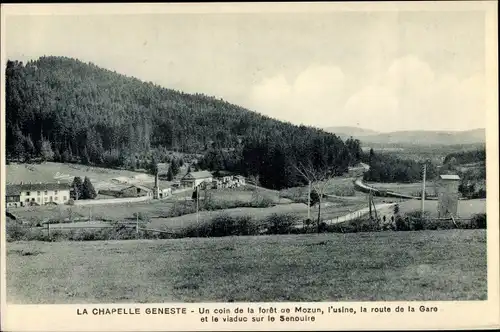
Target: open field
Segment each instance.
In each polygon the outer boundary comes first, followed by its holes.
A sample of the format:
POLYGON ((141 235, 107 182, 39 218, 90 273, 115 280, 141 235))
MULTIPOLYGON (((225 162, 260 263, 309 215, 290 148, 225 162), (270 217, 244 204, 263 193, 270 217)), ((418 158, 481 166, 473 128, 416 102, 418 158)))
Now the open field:
MULTIPOLYGON (((112 221, 123 221, 129 219, 134 219, 136 213, 152 218, 161 218, 155 220, 154 224, 164 224, 165 218, 172 216, 172 210, 178 208, 181 212, 186 206, 186 211, 190 211, 189 208, 194 208, 194 203, 191 199, 191 190, 174 196, 170 199, 116 204, 94 205, 83 206, 73 205, 43 206, 15 208, 8 210, 22 220, 35 224, 46 220, 77 219, 88 219, 90 215, 93 220, 112 221)), ((291 201, 285 198, 279 198, 278 193, 261 188, 244 188, 212 190, 210 192, 213 202, 233 207, 239 203, 247 204, 255 201, 256 198, 266 198, 273 204, 280 204, 275 209, 278 211, 289 211, 291 207, 286 207, 291 201)), ((201 190, 200 195, 201 201, 200 205, 201 207, 204 194, 201 190)), ((300 210, 306 210, 305 205, 301 204, 300 210)), ((248 208, 251 214, 255 209, 248 208)), ((273 208, 271 209, 269 213, 275 212, 273 208)), ((297 210, 292 207, 291 212, 297 210)), ((210 213, 215 213, 218 211, 213 211, 210 213)), ((344 211, 340 208, 339 212, 344 211)))
MULTIPOLYGON (((470 200, 458 200, 458 209, 457 213, 459 218, 469 218, 476 214, 482 213, 486 213, 486 199, 474 199, 470 200)), ((400 213, 408 213, 414 211, 420 211, 421 207, 421 200, 408 200, 399 204, 400 209, 400 213)), ((431 217, 437 217, 437 201, 425 201, 425 211, 429 212, 431 217)))
MULTIPOLYGON (((417 196, 417 193, 421 192, 422 188, 422 182, 414 183, 390 183, 370 182, 366 181, 365 184, 371 186, 375 188, 389 191, 393 191, 399 193, 407 195, 412 195, 417 196)), ((434 182, 430 181, 426 181, 426 193, 429 195, 434 195, 436 194, 435 190, 435 186, 434 182)))
MULTIPOLYGON (((97 190, 107 188, 113 188, 117 186, 123 186, 127 184, 153 184, 154 178, 150 175, 143 173, 124 170, 119 170, 76 164, 47 162, 39 164, 14 164, 6 165, 6 183, 35 182, 53 182, 57 181, 66 182, 72 182, 75 176, 79 176, 83 179, 85 176, 89 177, 94 186, 97 190)), ((168 185, 168 182, 163 182, 164 186, 168 185)))
MULTIPOLYGON (((199 214, 199 222, 209 221, 212 218, 220 214, 225 214, 234 217, 248 216, 255 220, 261 220, 275 213, 280 215, 285 214, 292 214, 301 219, 307 219, 307 205, 300 203, 294 203, 290 204, 282 204, 266 208, 257 208, 245 207, 211 211, 201 211, 199 214)), ((321 219, 326 220, 345 215, 366 206, 366 204, 360 204, 356 202, 327 202, 322 205, 321 219)), ((169 229, 173 230, 196 224, 197 220, 197 214, 194 213, 172 218, 156 218, 151 220, 147 227, 169 229)), ((314 206, 311 210, 311 219, 316 220, 318 208, 314 206)))
POLYGON ((485 300, 487 292, 486 271, 486 232, 482 230, 448 230, 443 231, 395 232, 343 234, 323 234, 180 239, 176 240, 143 240, 88 242, 16 242, 7 244, 7 302, 12 303, 104 303, 133 302, 262 301, 324 301, 485 300))
POLYGON ((142 213, 151 216, 157 216, 164 215, 168 209, 171 209, 174 203, 163 200, 149 200, 151 201, 117 204, 94 205, 86 206, 73 206, 67 205, 51 206, 27 207, 17 208, 10 210, 15 216, 29 222, 33 223, 56 219, 57 220, 68 218, 75 219, 81 218, 86 219, 90 216, 94 219, 98 220, 113 221, 120 221, 134 217, 134 213, 142 213))
MULTIPOLYGON (((356 196, 356 192, 354 188, 353 181, 356 179, 353 177, 343 177, 336 177, 330 180, 329 184, 326 188, 325 193, 330 195, 351 197, 356 196)), ((306 185, 301 187, 297 187, 285 189, 280 191, 280 196, 294 199, 307 199, 308 188, 306 185)))
MULTIPOLYGON (((211 195, 213 199, 229 202, 234 201, 238 201, 249 202, 258 197, 266 199, 273 203, 278 204, 288 204, 293 202, 289 199, 280 197, 279 192, 260 187, 253 187, 245 186, 238 188, 233 189, 215 190, 211 190, 211 195)), ((203 197, 203 192, 202 190, 199 197, 203 197)))

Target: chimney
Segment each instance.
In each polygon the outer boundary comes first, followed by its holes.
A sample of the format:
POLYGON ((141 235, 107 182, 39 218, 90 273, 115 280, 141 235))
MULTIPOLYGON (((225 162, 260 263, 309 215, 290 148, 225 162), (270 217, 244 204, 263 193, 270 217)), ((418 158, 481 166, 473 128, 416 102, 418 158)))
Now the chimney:
POLYGON ((153 192, 153 198, 155 199, 159 199, 159 193, 158 174, 158 170, 155 175, 155 182, 153 192))

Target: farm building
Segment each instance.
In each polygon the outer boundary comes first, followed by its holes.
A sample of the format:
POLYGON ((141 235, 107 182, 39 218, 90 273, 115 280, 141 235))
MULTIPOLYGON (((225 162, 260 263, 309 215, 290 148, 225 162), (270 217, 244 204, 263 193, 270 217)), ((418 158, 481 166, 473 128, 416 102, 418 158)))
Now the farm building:
POLYGON ((238 186, 245 185, 245 179, 244 177, 240 175, 236 175, 234 178, 237 185, 238 186))
POLYGON ((458 189, 460 181, 460 177, 457 175, 440 175, 439 179, 436 183, 436 189, 438 197, 438 218, 446 218, 451 216, 455 217, 457 216, 458 202, 459 193, 458 189))
POLYGON ((212 182, 212 186, 214 189, 227 188, 233 188, 238 187, 245 184, 245 182, 244 177, 227 172, 216 172, 218 173, 214 174, 214 178, 212 182))
POLYGON ((66 204, 70 198, 70 183, 61 183, 25 183, 10 185, 6 185, 6 207, 15 207, 33 205, 58 204, 66 204))
POLYGON ((119 197, 136 197, 149 196, 153 196, 153 191, 149 188, 141 185, 137 185, 136 184, 129 186, 120 190, 117 195, 119 197))
POLYGON ((181 180, 181 182, 182 186, 187 187, 194 188, 198 186, 203 183, 212 183, 213 177, 211 173, 207 171, 200 171, 196 172, 190 172, 184 176, 181 180))

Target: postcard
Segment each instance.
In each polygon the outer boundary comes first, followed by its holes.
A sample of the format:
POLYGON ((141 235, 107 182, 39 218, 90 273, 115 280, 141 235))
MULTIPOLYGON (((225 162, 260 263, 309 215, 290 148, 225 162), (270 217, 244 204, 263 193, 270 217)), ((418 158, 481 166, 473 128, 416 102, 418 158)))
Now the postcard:
POLYGON ((2 5, 1 238, 1 331, 128 331, 486 329, 499 328, 498 89, 497 1, 438 2, 206 3, 2 5))

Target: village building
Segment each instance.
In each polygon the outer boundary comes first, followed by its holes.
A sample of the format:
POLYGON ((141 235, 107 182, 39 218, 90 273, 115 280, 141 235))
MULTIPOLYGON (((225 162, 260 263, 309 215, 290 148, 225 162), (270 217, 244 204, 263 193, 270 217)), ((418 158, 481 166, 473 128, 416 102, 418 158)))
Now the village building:
POLYGON ((235 178, 235 184, 236 182, 237 186, 240 186, 245 185, 246 181, 245 183, 245 179, 244 177, 240 175, 236 175, 234 178, 235 178))
POLYGON ((162 185, 162 184, 159 179, 159 174, 158 172, 155 176, 155 180, 153 188, 152 187, 153 193, 153 198, 156 199, 162 199, 172 195, 172 189, 170 186, 162 185))
POLYGON ((10 184, 6 186, 6 207, 15 207, 35 205, 58 204, 66 204, 70 199, 70 183, 32 183, 10 184))
POLYGON ((206 171, 199 171, 197 172, 190 172, 184 176, 181 180, 181 183, 183 187, 195 188, 204 183, 208 183, 208 184, 212 183, 213 179, 213 175, 210 172, 206 171))
POLYGON ((120 190, 117 194, 117 197, 123 198, 128 197, 138 197, 149 196, 153 196, 153 191, 149 188, 145 186, 135 184, 130 186, 129 186, 120 190))
POLYGON ((213 180, 212 181, 212 188, 217 189, 224 188, 228 188, 232 187, 233 177, 234 177, 232 173, 225 171, 216 171, 213 176, 214 176, 213 180))
POLYGON ((214 174, 214 178, 212 181, 212 188, 216 189, 225 188, 235 188, 245 184, 245 182, 244 177, 239 175, 235 175, 230 172, 223 171, 219 171, 215 173, 214 174))
POLYGON ((438 197, 438 218, 444 218, 457 217, 459 192, 458 189, 460 182, 460 177, 457 175, 451 174, 453 175, 440 175, 440 176, 436 184, 436 189, 438 197))

